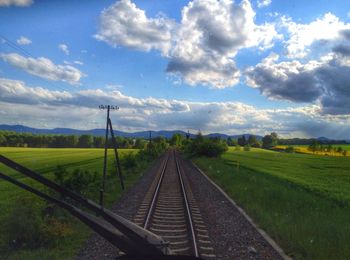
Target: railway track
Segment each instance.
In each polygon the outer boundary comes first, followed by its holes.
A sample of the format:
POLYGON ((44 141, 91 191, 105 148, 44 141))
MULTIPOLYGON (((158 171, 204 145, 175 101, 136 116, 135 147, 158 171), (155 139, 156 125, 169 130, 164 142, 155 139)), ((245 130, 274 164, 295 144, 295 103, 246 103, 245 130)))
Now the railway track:
POLYGON ((184 172, 183 172, 181 159, 175 150, 171 150, 166 153, 154 180, 151 185, 142 202, 134 219, 135 223, 162 237, 168 242, 172 254, 181 255, 190 255, 200 257, 204 259, 212 259, 216 258, 208 233, 206 225, 202 218, 201 213, 192 193, 190 185, 184 172))

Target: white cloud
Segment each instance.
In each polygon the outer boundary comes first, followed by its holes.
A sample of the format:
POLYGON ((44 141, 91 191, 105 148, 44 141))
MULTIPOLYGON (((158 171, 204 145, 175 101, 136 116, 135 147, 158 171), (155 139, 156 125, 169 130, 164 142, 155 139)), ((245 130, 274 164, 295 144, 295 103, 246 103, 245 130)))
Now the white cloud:
POLYGON ((170 48, 171 40, 171 31, 174 25, 173 21, 165 17, 159 16, 155 18, 147 18, 144 11, 136 7, 136 5, 129 0, 121 0, 110 6, 101 13, 99 29, 98 33, 94 37, 100 41, 104 41, 114 47, 120 46, 124 46, 145 51, 149 51, 153 49, 161 51, 165 56, 170 48))
POLYGON ((258 2, 257 3, 259 8, 265 7, 270 5, 272 2, 272 0, 258 0, 258 2))
POLYGON ((72 62, 75 64, 80 65, 84 65, 84 63, 82 61, 76 60, 72 62))
POLYGON ((62 43, 63 44, 59 44, 58 47, 61 51, 62 51, 67 55, 69 55, 69 50, 67 45, 62 43))
POLYGON ((86 75, 81 72, 81 71, 74 67, 69 65, 57 65, 53 63, 50 59, 44 57, 34 58, 29 57, 27 58, 15 53, 0 53, 0 58, 11 65, 21 69, 25 71, 30 74, 46 79, 56 81, 63 81, 73 85, 77 85, 82 77, 86 75))
POLYGON ((314 102, 320 104, 320 113, 335 115, 350 115, 350 63, 348 58, 350 54, 348 49, 343 46, 335 49, 339 52, 332 52, 324 56, 318 60, 312 60, 303 63, 296 60, 278 62, 279 57, 275 54, 269 56, 256 66, 248 68, 245 73, 247 78, 247 84, 253 87, 259 88, 262 94, 270 98, 288 100, 295 102, 314 102))
POLYGON ((122 0, 112 5, 101 13, 101 23, 96 38, 104 41, 113 46, 124 46, 146 51, 153 49, 161 51, 162 55, 170 59, 167 69, 168 73, 180 78, 188 84, 193 85, 201 84, 217 88, 223 88, 232 86, 239 82, 240 73, 235 64, 234 58, 238 51, 245 48, 255 47, 264 50, 273 46, 273 40, 280 37, 277 33, 273 24, 264 23, 260 25, 254 24, 255 13, 248 0, 242 0, 239 5, 229 0, 222 1, 214 0, 194 0, 183 8, 181 21, 178 25, 173 21, 165 17, 147 18, 146 13, 128 0, 122 0))
POLYGON ((187 5, 182 11, 182 21, 175 39, 175 44, 170 54, 171 58, 168 66, 167 71, 181 76, 185 82, 191 85, 201 84, 219 88, 223 88, 233 86, 239 82, 240 73, 235 64, 234 58, 238 51, 244 48, 259 47, 262 49, 271 47, 273 39, 277 37, 277 33, 272 24, 256 25, 254 21, 255 13, 252 8, 249 1, 243 0, 239 6, 230 1, 207 0, 203 1, 195 0, 187 5))
POLYGON ((18 39, 17 40, 17 44, 22 45, 27 45, 32 43, 33 42, 29 39, 23 36, 22 36, 18 39))
POLYGON ((0 6, 11 6, 11 5, 23 7, 30 6, 32 3, 33 5, 33 0, 0 0, 0 6))
POLYGON ((191 129, 193 131, 200 129, 205 133, 218 132, 233 134, 250 133, 263 135, 272 131, 276 131, 280 134, 286 136, 312 137, 319 136, 329 136, 335 138, 346 138, 350 128, 350 116, 329 116, 320 114, 320 108, 316 105, 297 108, 273 109, 261 109, 239 102, 191 102, 187 101, 150 98, 137 98, 125 95, 118 91, 105 91, 98 89, 77 91, 72 93, 48 90, 40 87, 27 87, 24 82, 2 78, 0 82, 0 112, 2 110, 1 123, 15 124, 19 123, 31 126, 45 125, 49 127, 70 127, 82 129, 100 128, 104 127, 105 114, 97 108, 99 104, 114 104, 120 107, 116 115, 112 114, 112 120, 119 130, 129 131, 148 130, 157 130, 161 129, 170 130, 178 129, 183 130, 191 129), (13 109, 14 105, 18 109, 13 109))
POLYGON ((350 23, 345 23, 340 21, 338 17, 331 13, 326 13, 325 15, 307 24, 296 23, 290 18, 283 17, 282 19, 281 26, 286 28, 288 32, 288 37, 285 43, 288 57, 293 58, 302 58, 306 56, 310 51, 310 46, 315 43, 319 42, 323 45, 329 41, 334 41, 341 38, 341 32, 344 30, 350 29, 350 23))

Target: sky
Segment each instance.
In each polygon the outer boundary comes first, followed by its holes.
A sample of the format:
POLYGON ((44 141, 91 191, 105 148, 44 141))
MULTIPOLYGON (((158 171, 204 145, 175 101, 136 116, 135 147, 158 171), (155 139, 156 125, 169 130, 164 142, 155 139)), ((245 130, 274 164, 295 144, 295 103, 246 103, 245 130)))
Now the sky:
POLYGON ((115 129, 131 132, 145 130, 188 130, 192 132, 238 134, 246 133, 264 135, 274 131, 283 137, 325 137, 350 140, 350 2, 345 0, 311 0, 307 1, 261 0, 197 0, 189 1, 179 0, 157 1, 152 0, 88 1, 0 0, 0 124, 19 124, 39 128, 65 127, 79 129, 103 128, 105 124, 105 111, 99 110, 99 105, 117 105, 121 109, 111 112, 111 118, 115 129))

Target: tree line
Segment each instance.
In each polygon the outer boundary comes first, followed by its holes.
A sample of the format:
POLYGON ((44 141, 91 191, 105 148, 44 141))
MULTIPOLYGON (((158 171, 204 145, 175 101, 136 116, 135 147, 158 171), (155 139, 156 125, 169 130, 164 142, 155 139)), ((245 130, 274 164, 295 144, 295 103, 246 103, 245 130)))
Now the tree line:
MULTIPOLYGON (((105 143, 105 137, 99 136, 87 135, 89 134, 81 135, 41 135, 26 133, 20 133, 8 131, 0 131, 0 146, 7 147, 22 147, 45 148, 103 148, 105 143)), ((119 136, 116 137, 117 146, 120 148, 135 148, 140 149, 144 148, 148 141, 141 138, 126 138, 119 136)), ((108 141, 108 146, 112 148, 112 141, 110 138, 108 141)))
MULTIPOLYGON (((105 143, 105 139, 103 136, 83 135, 48 135, 42 134, 20 133, 8 131, 0 131, 0 146, 19 147, 52 148, 103 148, 105 143)), ((229 146, 243 147, 248 148, 252 147, 270 149, 277 145, 311 145, 316 142, 320 145, 344 144, 348 143, 344 140, 327 140, 305 139, 297 138, 287 139, 279 138, 276 132, 272 132, 272 133, 264 136, 260 141, 256 135, 242 135, 236 139, 229 137, 226 140, 221 138, 221 142, 225 142, 229 146)), ((131 148, 144 149, 149 140, 141 138, 127 138, 119 136, 116 136, 117 146, 120 148, 131 148)), ((186 137, 180 134, 175 134, 169 139, 162 137, 156 137, 158 138, 156 142, 165 143, 172 146, 181 147, 186 137)), ((112 142, 110 138, 107 145, 112 148, 112 142)), ((205 139, 218 140, 218 137, 211 138, 205 137, 205 139)), ((201 133, 198 134, 204 137, 201 133)))

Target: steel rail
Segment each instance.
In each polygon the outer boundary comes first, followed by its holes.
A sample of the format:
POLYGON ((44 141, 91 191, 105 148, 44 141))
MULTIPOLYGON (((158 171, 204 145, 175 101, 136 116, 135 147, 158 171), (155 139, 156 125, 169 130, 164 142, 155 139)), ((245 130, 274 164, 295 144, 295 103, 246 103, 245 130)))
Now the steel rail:
POLYGON ((196 234, 195 233, 194 228, 191 211, 189 205, 186 191, 183 180, 179 164, 176 154, 175 149, 174 151, 174 155, 177 168, 177 171, 179 178, 185 203, 188 220, 188 222, 190 226, 192 240, 193 244, 194 252, 196 257, 199 257, 199 253, 198 251, 196 234))
POLYGON ((160 177, 159 177, 157 186, 154 192, 152 197, 152 201, 148 211, 146 219, 143 227, 144 229, 148 229, 149 224, 154 210, 155 208, 157 199, 159 194, 161 183, 162 183, 164 174, 168 163, 169 157, 169 155, 168 154, 166 158, 165 158, 163 166, 160 177))

